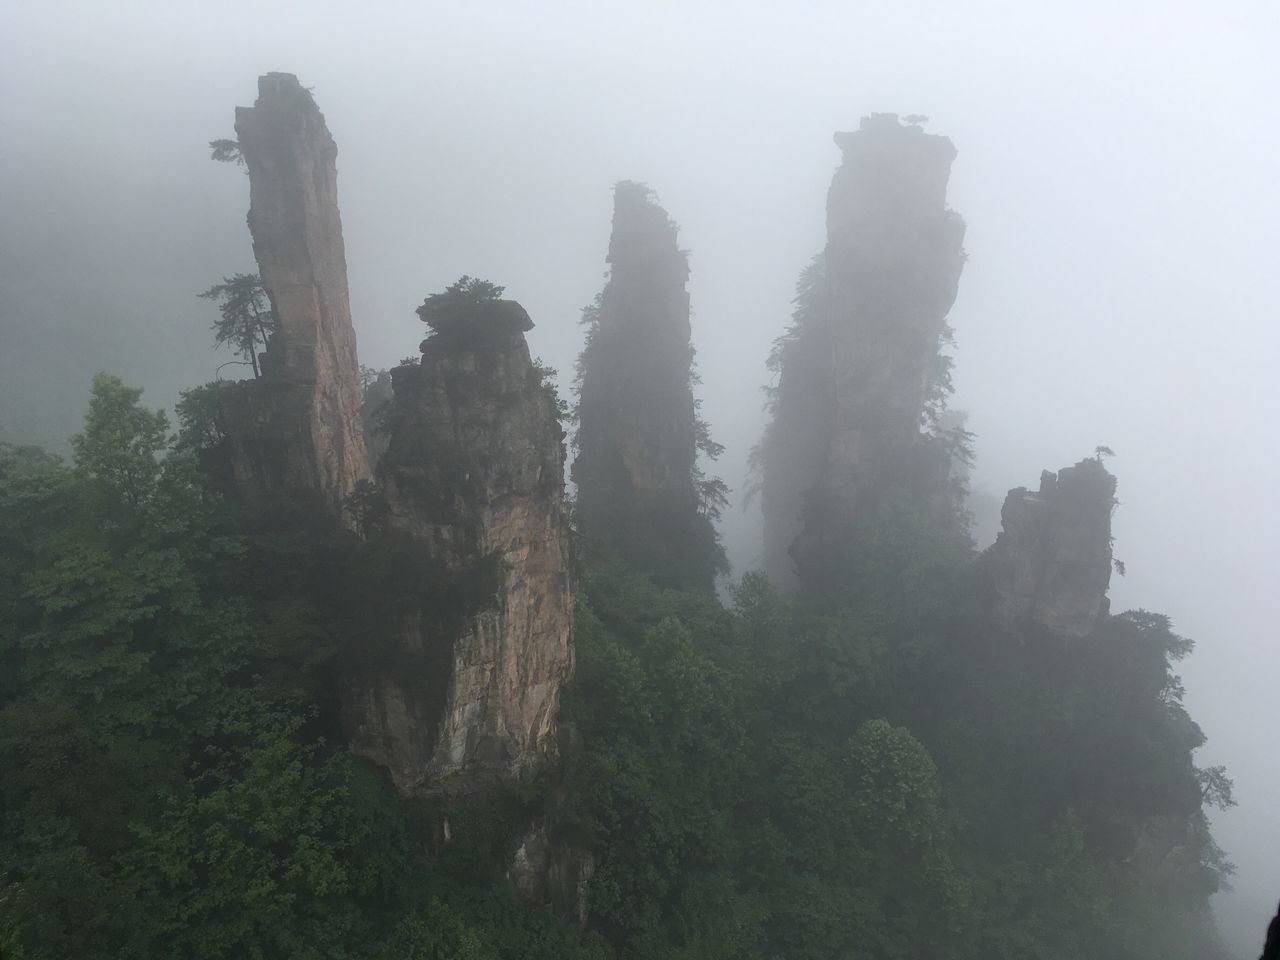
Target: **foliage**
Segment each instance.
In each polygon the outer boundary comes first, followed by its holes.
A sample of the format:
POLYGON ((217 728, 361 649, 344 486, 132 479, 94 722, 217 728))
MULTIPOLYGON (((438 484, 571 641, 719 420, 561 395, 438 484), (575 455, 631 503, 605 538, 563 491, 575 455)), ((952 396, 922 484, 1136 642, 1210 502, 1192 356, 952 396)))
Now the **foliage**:
POLYGON ((231 388, 231 384, 225 381, 216 381, 181 391, 175 410, 178 420, 177 448, 194 451, 198 453, 215 447, 225 439, 225 433, 220 412, 220 396, 223 391, 231 388))
POLYGON ((534 370, 541 386, 554 406, 558 419, 562 421, 570 416, 569 405, 567 401, 560 397, 557 387, 558 372, 555 368, 548 365, 539 357, 534 357, 533 362, 534 370))
POLYGON ((1230 802, 1230 781, 1219 767, 1197 770, 1190 755, 1204 740, 1181 706, 1181 686, 1171 666, 1191 649, 1162 616, 1135 610, 1104 620, 1094 636, 1067 646, 1043 636, 1011 638, 987 621, 970 545, 948 523, 934 524, 906 498, 889 498, 856 547, 843 551, 830 590, 788 599, 759 574, 744 576, 727 611, 712 599, 657 586, 619 561, 593 561, 583 572, 584 603, 578 617, 578 675, 564 708, 581 739, 571 759, 572 825, 596 851, 598 870, 590 890, 594 920, 623 957, 886 957, 995 958, 1103 956, 1128 959, 1224 957, 1206 901, 1231 868, 1208 833, 1205 807, 1230 802))
POLYGON ((350 515, 360 536, 365 538, 384 529, 389 513, 389 506, 385 494, 372 482, 366 479, 358 482, 352 492, 343 501, 344 510, 350 515))
POLYGON ((727 608, 680 570, 665 585, 652 569, 684 561, 651 545, 673 533, 689 544, 688 512, 634 518, 616 531, 654 553, 639 564, 585 542, 575 637, 578 675, 563 697, 564 768, 553 776, 465 797, 404 800, 382 772, 342 748, 333 683, 352 655, 373 656, 406 609, 445 620, 490 602, 497 561, 479 566, 469 586, 445 588, 420 546, 385 529, 381 495, 364 485, 348 500, 360 537, 331 524, 289 531, 252 528, 210 493, 191 461, 207 434, 194 410, 214 397, 193 391, 181 413, 186 438, 170 449, 164 415, 141 406, 141 391, 100 374, 70 465, 33 448, 0 447, 0 951, 27 959, 164 955, 452 960, 874 958, 1196 960, 1224 958, 1207 905, 1232 868, 1210 835, 1205 810, 1234 802, 1227 772, 1192 762, 1204 736, 1185 711, 1175 664, 1193 649, 1164 616, 1137 609, 1103 619, 1092 636, 1071 641, 994 629, 981 602, 981 578, 968 542, 903 495, 891 498, 838 558, 828 589, 787 597, 756 572, 742 577, 727 608), (593 853, 589 932, 516 901, 505 876, 522 834, 543 818, 558 839, 593 853), (654 522, 674 524, 643 546, 654 522))
POLYGON ((165 416, 140 405, 141 391, 100 374, 70 466, 35 449, 0 446, 0 764, 0 940, 6 955, 41 958, 175 955, 194 958, 451 956, 598 958, 599 950, 577 932, 516 904, 507 890, 437 868, 424 889, 413 813, 378 772, 333 742, 337 731, 329 675, 341 646, 325 569, 348 550, 329 533, 245 534, 235 516, 207 490, 186 449, 167 449, 165 416))
POLYGON ((260 376, 258 346, 265 346, 277 327, 277 322, 258 275, 235 274, 231 277, 224 277, 222 283, 213 285, 198 296, 218 303, 220 317, 213 325, 216 346, 229 345, 252 366, 255 378, 260 376))
POLYGON ((239 142, 237 140, 224 138, 210 141, 208 145, 211 151, 211 159, 217 162, 231 162, 243 167, 245 163, 239 142))
POLYGON ((532 323, 522 308, 514 302, 501 299, 505 288, 486 280, 464 276, 441 292, 429 295, 415 312, 436 334, 482 341, 487 338, 502 337, 525 332, 532 328, 532 323))

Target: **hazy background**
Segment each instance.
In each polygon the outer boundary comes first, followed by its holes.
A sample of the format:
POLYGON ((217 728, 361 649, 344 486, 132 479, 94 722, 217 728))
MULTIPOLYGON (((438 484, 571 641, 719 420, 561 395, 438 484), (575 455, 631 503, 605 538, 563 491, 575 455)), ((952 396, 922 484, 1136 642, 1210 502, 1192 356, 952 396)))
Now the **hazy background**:
MULTIPOLYGON (((979 437, 974 486, 995 510, 1004 492, 1109 444, 1121 485, 1115 549, 1129 571, 1113 585, 1113 606, 1163 610, 1200 645, 1183 667, 1188 707, 1210 738, 1198 762, 1229 765, 1240 807, 1214 817, 1217 837, 1239 866, 1236 892, 1217 901, 1225 933, 1245 955, 1256 954, 1280 889, 1280 764, 1276 747, 1280 604, 1277 588, 1277 254, 1280 250, 1280 6, 1273 2, 1116 4, 980 2, 403 4, 153 3, 0 2, 0 437, 60 445, 78 425, 92 371, 105 368, 146 386, 151 403, 170 404, 179 388, 208 380, 221 357, 208 348, 213 307, 194 296, 224 274, 255 270, 246 228, 247 180, 239 168, 209 162, 206 140, 233 136, 233 107, 252 102, 259 72, 291 71, 312 88, 339 145, 339 182, 356 326, 363 363, 384 367, 413 352, 425 332, 412 309, 464 272, 502 282, 536 319, 531 345, 569 381, 581 338, 577 313, 601 287, 615 180, 647 180, 676 220, 691 257, 695 335, 706 415, 727 450, 718 470, 740 495, 748 450, 760 432, 764 356, 788 318, 795 275, 823 243, 825 191, 839 157, 830 136, 872 111, 924 114, 958 146, 950 203, 967 219, 969 258, 952 318, 957 337, 956 398, 979 437)), ((738 572, 759 560, 757 511, 728 515, 725 536, 738 572)))

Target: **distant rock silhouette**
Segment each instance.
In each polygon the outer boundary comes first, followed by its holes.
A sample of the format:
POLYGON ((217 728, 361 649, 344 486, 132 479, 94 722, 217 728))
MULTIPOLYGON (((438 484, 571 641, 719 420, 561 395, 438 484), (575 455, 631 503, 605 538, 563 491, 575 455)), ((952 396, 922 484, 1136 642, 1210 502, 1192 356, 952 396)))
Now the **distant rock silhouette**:
POLYGON ((1280 907, 1278 907, 1277 914, 1271 921, 1268 927, 1264 948, 1259 960, 1280 960, 1280 907))

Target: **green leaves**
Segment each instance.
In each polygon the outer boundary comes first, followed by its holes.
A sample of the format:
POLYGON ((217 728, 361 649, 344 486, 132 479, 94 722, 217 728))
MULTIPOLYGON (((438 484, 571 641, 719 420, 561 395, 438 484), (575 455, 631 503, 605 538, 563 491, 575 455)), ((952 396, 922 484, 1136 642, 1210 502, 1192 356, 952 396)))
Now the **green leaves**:
POLYGON ((478 344, 491 337, 500 337, 523 333, 533 328, 533 324, 528 315, 518 303, 501 299, 504 288, 485 280, 464 276, 443 291, 429 295, 415 313, 437 334, 467 339, 478 344))
POLYGON ((97 482, 109 495, 119 498, 130 507, 137 508, 144 504, 154 492, 160 475, 159 457, 166 445, 168 421, 162 410, 149 411, 139 405, 142 388, 129 388, 118 377, 100 372, 93 379, 91 400, 83 431, 72 438, 75 465, 81 474, 97 482))
POLYGON ((349 503, 368 539, 330 532, 252 533, 234 529, 195 468, 189 446, 166 450, 164 418, 116 378, 99 376, 72 467, 36 450, 0 446, 0 951, 34 959, 136 956, 511 960, 903 958, 1199 959, 1218 956, 1206 901, 1231 868, 1209 834, 1204 808, 1233 802, 1225 770, 1191 762, 1204 737, 1185 711, 1173 664, 1192 649, 1163 616, 1137 610, 1104 619, 1095 634, 1066 646, 1041 637, 1010 638, 985 621, 966 543, 890 497, 831 593, 785 597, 760 574, 743 577, 729 610, 706 592, 664 588, 616 558, 584 566, 576 625, 577 679, 564 696, 564 776, 528 789, 405 804, 378 769, 342 749, 332 681, 344 643, 370 656, 379 618, 398 615, 386 594, 439 616, 488 596, 481 570, 474 598, 437 591, 429 558, 383 529, 377 491, 362 488, 349 503), (592 850, 596 868, 587 890, 593 924, 611 944, 515 902, 503 875, 535 816, 558 842, 592 850), (449 817, 452 840, 438 840, 439 817, 449 817))
POLYGON ((99 374, 83 432, 74 440, 75 469, 30 451, 0 450, 0 533, 6 561, 0 565, 0 660, 5 666, 0 691, 0 804, 9 814, 0 827, 0 930, 12 930, 30 957, 152 955, 169 950, 190 958, 254 955, 268 949, 293 955, 330 940, 336 945, 355 927, 355 902, 371 887, 365 852, 382 850, 352 808, 350 758, 315 738, 306 662, 296 651, 315 642, 313 616, 236 591, 246 544, 218 526, 212 500, 187 456, 165 452, 165 416, 140 406, 141 391, 99 374))
MULTIPOLYGON (((252 367, 256 379, 259 375, 258 346, 265 346, 277 327, 277 320, 258 275, 235 274, 212 286, 197 296, 217 303, 220 317, 212 326, 216 346, 228 345, 252 367)), ((218 157, 215 140, 215 159, 231 159, 218 157)), ((235 159, 239 159, 237 145, 235 159)))

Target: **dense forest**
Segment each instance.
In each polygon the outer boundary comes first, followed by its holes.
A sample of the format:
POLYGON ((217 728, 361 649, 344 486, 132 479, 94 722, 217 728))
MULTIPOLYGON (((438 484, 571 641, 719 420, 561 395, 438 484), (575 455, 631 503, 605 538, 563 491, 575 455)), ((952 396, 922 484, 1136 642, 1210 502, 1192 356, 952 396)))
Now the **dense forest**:
POLYGON ((729 571, 713 523, 729 491, 703 471, 718 449, 698 411, 685 260, 672 222, 649 189, 627 181, 616 186, 609 282, 585 319, 576 403, 568 404, 524 343, 532 319, 494 283, 469 277, 424 298, 421 352, 387 373, 359 370, 349 315, 330 137, 310 95, 287 75, 269 74, 223 150, 248 166, 257 277, 238 275, 207 291, 221 306, 215 337, 240 347, 254 377, 192 388, 171 418, 114 375, 100 374, 68 460, 31 447, 0 446, 0 956, 33 960, 135 956, 507 960, 553 958, 884 958, 1163 960, 1225 958, 1207 903, 1231 869, 1207 829, 1206 810, 1233 802, 1226 772, 1192 762, 1203 735, 1184 709, 1176 664, 1193 646, 1159 613, 1107 609, 1115 486, 1103 449, 1009 497, 1001 542, 978 552, 963 504, 968 435, 950 410, 945 320, 963 264, 963 222, 944 205, 950 142, 879 114, 841 142, 846 159, 831 188, 828 247, 799 283, 796 314, 774 353, 773 421, 758 450, 763 498, 781 510, 769 572, 729 571), (564 490, 568 431, 576 489, 564 490))

